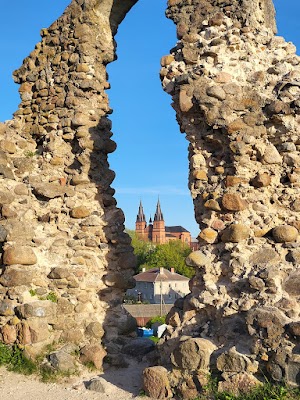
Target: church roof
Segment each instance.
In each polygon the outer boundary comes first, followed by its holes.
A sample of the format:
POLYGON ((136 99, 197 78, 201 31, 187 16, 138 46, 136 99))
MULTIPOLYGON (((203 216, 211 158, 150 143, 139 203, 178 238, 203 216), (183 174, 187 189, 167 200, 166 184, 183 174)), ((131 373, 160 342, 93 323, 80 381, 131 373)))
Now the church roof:
POLYGON ((145 216, 143 209, 142 202, 140 201, 139 209, 137 217, 136 222, 144 222, 146 221, 145 216))
POLYGON ((166 232, 171 232, 169 233, 176 232, 190 232, 181 226, 166 226, 165 229, 166 232))
POLYGON ((156 208, 156 211, 154 217, 154 221, 163 221, 163 215, 161 210, 160 201, 158 200, 156 208))
POLYGON ((189 278, 186 277, 179 274, 175 272, 172 272, 165 268, 154 268, 147 270, 134 276, 134 279, 138 282, 154 282, 159 281, 157 282, 164 281, 189 281, 189 278))

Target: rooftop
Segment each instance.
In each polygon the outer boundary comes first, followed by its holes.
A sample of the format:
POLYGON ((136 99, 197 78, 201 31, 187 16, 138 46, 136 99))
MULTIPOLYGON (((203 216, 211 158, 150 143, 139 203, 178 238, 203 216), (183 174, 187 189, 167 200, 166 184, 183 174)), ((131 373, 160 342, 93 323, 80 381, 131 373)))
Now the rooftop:
POLYGON ((189 278, 186 277, 179 274, 175 272, 172 272, 167 269, 163 268, 154 268, 147 270, 138 274, 134 276, 134 279, 138 282, 154 282, 159 281, 157 282, 164 281, 189 281, 189 278))

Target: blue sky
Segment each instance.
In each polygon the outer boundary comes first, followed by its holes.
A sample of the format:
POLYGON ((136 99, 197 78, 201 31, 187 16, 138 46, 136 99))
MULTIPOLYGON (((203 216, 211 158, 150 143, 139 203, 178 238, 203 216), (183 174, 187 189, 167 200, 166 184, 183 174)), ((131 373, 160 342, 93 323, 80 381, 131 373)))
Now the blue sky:
MULTIPOLYGON (((162 91, 159 78, 160 60, 176 43, 175 25, 163 16, 167 0, 140 0, 134 7, 120 26, 116 39, 118 43, 118 60, 107 68, 112 89, 107 91, 114 111, 111 117, 113 124, 114 139, 118 145, 116 152, 109 156, 110 167, 118 174, 112 185, 116 190, 117 205, 124 210, 126 218, 126 227, 133 229, 140 199, 142 200, 147 219, 154 214, 157 200, 159 196, 166 225, 181 225, 190 230, 193 236, 198 236, 198 227, 194 220, 193 205, 187 186, 188 167, 187 154, 188 143, 179 130, 171 104, 171 97, 162 91)), ((70 1, 66 0, 14 0, 3 4, 1 8, 0 25, 0 52, 1 56, 0 73, 0 122, 11 118, 12 113, 17 109, 19 101, 18 87, 12 80, 12 71, 20 66, 24 58, 29 54, 40 39, 39 33, 41 28, 49 26, 63 11, 70 1)), ((300 0, 274 0, 277 11, 277 21, 280 35, 300 47, 300 0)))

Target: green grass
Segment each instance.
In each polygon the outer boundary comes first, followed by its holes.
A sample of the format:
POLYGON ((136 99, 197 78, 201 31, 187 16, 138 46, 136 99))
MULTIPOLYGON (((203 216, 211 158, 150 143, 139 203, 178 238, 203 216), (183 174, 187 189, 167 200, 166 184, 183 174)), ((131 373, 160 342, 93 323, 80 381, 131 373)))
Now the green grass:
MULTIPOLYGON (((25 375, 30 375, 34 374, 38 376, 43 382, 57 382, 59 379, 69 377, 76 374, 76 372, 62 371, 58 371, 49 366, 44 364, 43 362, 45 354, 39 356, 35 362, 25 357, 23 350, 16 345, 10 346, 4 344, 0 342, 0 366, 4 366, 10 371, 18 373, 25 375)), ((51 347, 52 350, 52 345, 48 345, 48 349, 51 347)))
POLYGON ((300 388, 291 388, 286 386, 282 384, 274 384, 267 382, 260 386, 253 388, 249 393, 245 393, 238 395, 234 395, 229 393, 223 392, 222 393, 217 391, 217 383, 216 379, 213 383, 212 380, 207 386, 202 394, 194 400, 300 400, 300 388))
POLYGON ((6 366, 8 370, 26 375, 29 375, 37 372, 38 369, 36 364, 32 361, 25 357, 22 350, 16 345, 10 347, 0 343, 0 365, 6 366))
POLYGON ((158 343, 158 341, 161 339, 155 336, 150 336, 149 339, 153 341, 155 344, 158 343))

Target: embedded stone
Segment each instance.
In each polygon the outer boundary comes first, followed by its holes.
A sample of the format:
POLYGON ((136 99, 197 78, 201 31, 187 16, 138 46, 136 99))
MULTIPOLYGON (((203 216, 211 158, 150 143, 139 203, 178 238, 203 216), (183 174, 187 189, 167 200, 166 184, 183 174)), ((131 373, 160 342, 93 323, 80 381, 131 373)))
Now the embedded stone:
POLYGON ((0 336, 2 336, 2 340, 4 344, 12 344, 16 342, 17 338, 17 331, 15 326, 9 325, 7 324, 3 326, 2 327, 0 330, 1 335, 0 336))
POLYGON ((179 105, 182 112, 188 112, 193 106, 193 104, 192 97, 188 95, 186 91, 185 90, 181 90, 179 96, 179 105))
POLYGON ((218 392, 226 392, 238 396, 244 393, 244 394, 249 393, 252 389, 263 384, 255 377, 251 374, 244 372, 239 373, 230 375, 231 376, 226 376, 226 380, 218 382, 218 392))
POLYGON ((221 236, 221 240, 224 242, 230 242, 237 243, 247 239, 250 237, 250 228, 242 224, 233 224, 226 228, 221 236))
POLYGON ((193 267, 203 267, 211 264, 210 260, 209 259, 206 255, 204 255, 202 251, 198 250, 191 253, 190 254, 185 260, 187 265, 193 267))
POLYGON ((61 298, 58 299, 57 304, 57 314, 60 315, 68 315, 73 313, 75 307, 74 306, 69 300, 61 297, 61 298))
POLYGON ((104 330, 102 326, 99 322, 95 321, 97 322, 92 322, 87 326, 86 330, 86 334, 92 337, 97 338, 102 338, 104 334, 104 330))
POLYGON ((243 372, 256 373, 258 370, 258 362, 254 360, 254 362, 245 355, 240 353, 236 351, 235 346, 228 351, 223 353, 217 358, 216 365, 219 371, 224 372, 243 372))
POLYGON ((16 308, 18 315, 25 319, 35 317, 39 318, 43 318, 56 315, 56 313, 57 305, 51 301, 49 300, 36 300, 38 301, 33 301, 29 303, 26 303, 20 306, 16 307, 16 308))
POLYGON ((212 199, 209 200, 204 203, 204 207, 208 209, 210 209, 216 211, 221 211, 221 208, 219 204, 216 200, 212 199))
POLYGON ((7 237, 8 232, 7 231, 1 224, 0 227, 0 242, 5 242, 7 237))
POLYGON ((211 86, 207 88, 206 92, 208 96, 213 97, 217 99, 222 101, 226 99, 226 94, 222 87, 218 86, 211 86))
POLYGON ((146 368, 143 372, 143 387, 147 395, 151 398, 160 400, 167 399, 171 399, 173 396, 171 389, 170 384, 168 377, 168 373, 167 369, 161 366, 150 367, 146 368))
POLYGON ((271 248, 263 247, 252 255, 249 260, 250 263, 255 265, 274 264, 278 263, 279 259, 278 253, 273 249, 271 248))
POLYGON ((216 240, 218 236, 218 232, 213 229, 209 228, 204 228, 200 233, 198 237, 202 240, 208 243, 214 243, 216 240))
POLYGON ((8 300, 4 300, 0 301, 0 315, 3 316, 12 316, 15 314, 14 309, 15 305, 12 301, 8 300))
POLYGON ((29 318, 31 319, 27 320, 28 326, 30 332, 31 338, 32 343, 36 343, 43 342, 49 339, 50 337, 50 333, 49 329, 48 322, 43 319, 37 318, 29 318))
POLYGON ((295 336, 299 337, 300 335, 300 321, 296 321, 298 322, 293 322, 287 325, 287 327, 290 333, 294 336, 295 336))
POLYGON ((106 356, 106 352, 100 344, 90 344, 83 347, 80 352, 80 362, 83 364, 93 363, 97 369, 102 369, 103 361, 104 357, 106 356))
POLYGON ((236 132, 241 131, 247 128, 247 126, 243 121, 242 119, 237 119, 228 124, 227 130, 229 134, 232 134, 236 132))
POLYGON ((253 186, 258 188, 262 187, 266 187, 270 185, 271 182, 271 178, 269 174, 267 173, 258 173, 255 178, 251 182, 253 186))
POLYGON ((218 231, 224 230, 226 226, 224 222, 223 221, 219 219, 216 219, 212 222, 211 227, 214 229, 218 231))
POLYGON ((208 179, 207 172, 204 170, 196 170, 193 174, 194 178, 200 180, 207 181, 208 179))
POLYGON ((294 272, 287 278, 283 285, 284 290, 290 295, 293 296, 299 296, 300 294, 300 272, 294 272))
POLYGON ((51 199, 62 196, 64 195, 66 191, 65 187, 57 183, 44 183, 46 184, 42 184, 34 185, 34 191, 39 195, 51 199))
POLYGON ((4 252, 3 261, 5 265, 21 264, 22 265, 32 265, 37 263, 37 258, 32 248, 28 246, 15 246, 11 247, 8 247, 4 252))
POLYGON ((122 289, 127 289, 135 287, 135 282, 134 278, 130 278, 119 272, 114 272, 116 273, 109 273, 103 277, 103 282, 109 287, 116 287, 122 289))
POLYGON ((49 361, 53 368, 59 371, 68 372, 75 372, 76 368, 75 360, 74 357, 67 353, 62 350, 49 354, 49 361))
POLYGON ((73 208, 71 212, 71 216, 74 218, 79 219, 89 217, 87 216, 91 215, 91 212, 87 207, 83 206, 80 206, 73 208))
POLYGON ((227 193, 223 195, 222 200, 222 205, 226 210, 231 211, 241 211, 245 210, 248 206, 248 203, 237 194, 235 193, 227 193))
POLYGON ((17 149, 15 143, 12 142, 7 140, 1 140, 0 143, 0 148, 4 151, 10 153, 8 154, 12 154, 16 153, 17 149))
POLYGON ((14 201, 15 197, 13 195, 10 191, 3 190, 1 191, 0 192, 0 205, 9 204, 10 204, 14 201))
POLYGON ((63 267, 56 267, 52 269, 48 276, 49 278, 54 279, 60 279, 67 278, 70 276, 71 272, 69 268, 63 267))
POLYGON ((277 149, 273 144, 271 144, 266 147, 266 148, 263 155, 263 161, 268 164, 282 164, 282 158, 277 149))
POLYGON ((233 176, 227 176, 226 179, 226 187, 231 187, 239 185, 240 183, 244 183, 247 181, 244 179, 239 177, 233 176))
POLYGON ((162 67, 167 67, 169 65, 175 60, 173 55, 167 55, 162 57, 160 62, 162 67))
POLYGON ((288 225, 282 225, 275 227, 272 231, 272 235, 275 241, 279 243, 292 242, 296 241, 296 240, 298 236, 298 231, 294 226, 288 225))
POLYGON ((33 271, 29 271, 27 270, 22 266, 9 266, 5 268, 4 272, 1 276, 0 279, 0 283, 5 287, 13 287, 23 285, 30 285, 33 281, 36 276, 37 278, 37 274, 33 271))
POLYGON ((205 370, 209 368, 210 364, 210 359, 211 355, 216 348, 216 346, 210 341, 206 339, 198 338, 190 338, 180 343, 171 355, 171 361, 174 366, 186 370, 191 371, 195 371, 200 369, 205 370))
POLYGON ((232 75, 228 73, 224 72, 219 72, 221 73, 218 73, 214 79, 215 82, 220 83, 229 83, 232 79, 232 75))

